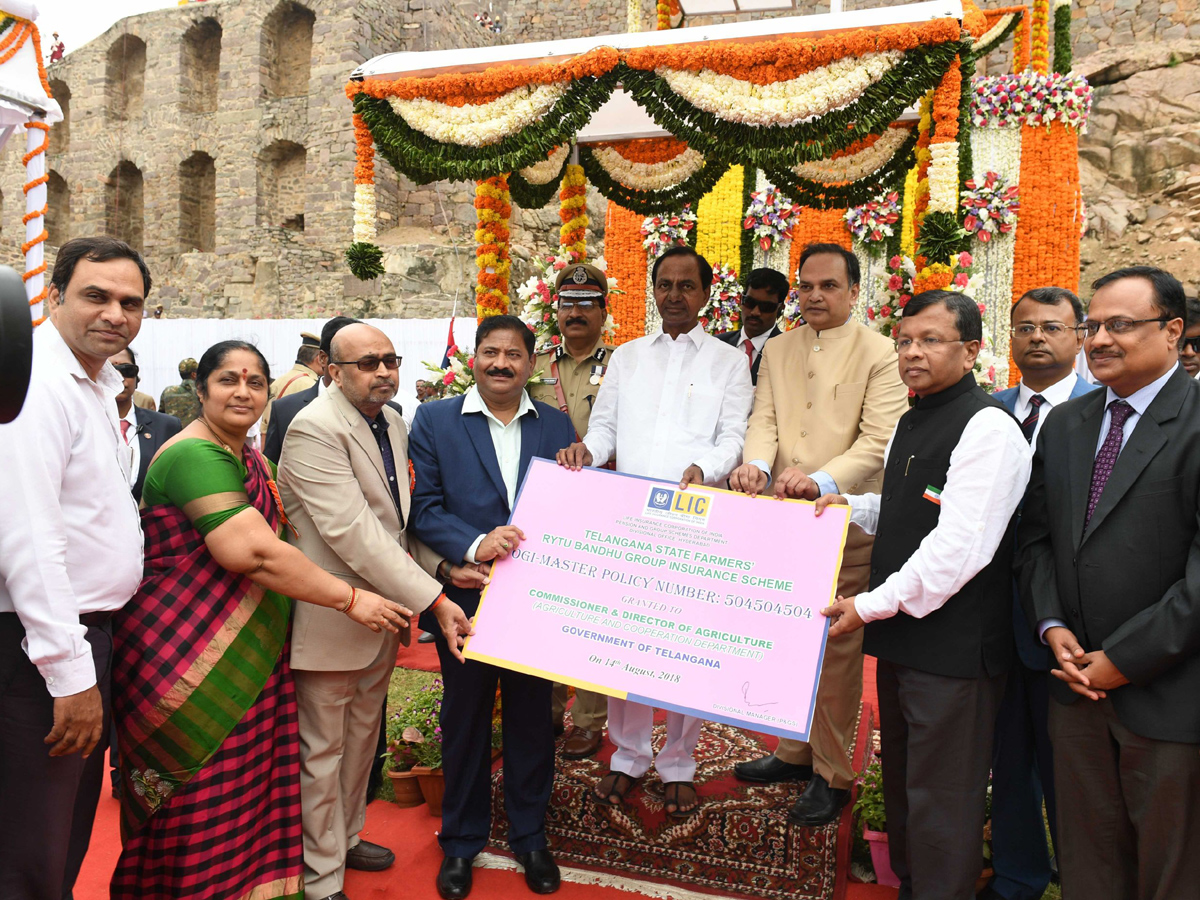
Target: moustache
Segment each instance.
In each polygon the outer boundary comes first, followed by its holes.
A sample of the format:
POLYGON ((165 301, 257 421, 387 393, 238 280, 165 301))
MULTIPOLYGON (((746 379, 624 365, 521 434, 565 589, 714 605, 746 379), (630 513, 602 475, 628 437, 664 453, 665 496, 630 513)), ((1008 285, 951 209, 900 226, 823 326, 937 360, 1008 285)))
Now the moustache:
POLYGON ((390 379, 379 379, 374 382, 371 389, 375 389, 385 387, 395 389, 396 387, 396 382, 390 379))
POLYGON ((491 377, 515 377, 515 371, 509 368, 502 368, 494 367, 487 370, 486 374, 491 377))
POLYGON ((587 325, 587 321, 585 319, 578 317, 572 317, 567 320, 565 324, 569 326, 577 324, 582 325, 587 325))

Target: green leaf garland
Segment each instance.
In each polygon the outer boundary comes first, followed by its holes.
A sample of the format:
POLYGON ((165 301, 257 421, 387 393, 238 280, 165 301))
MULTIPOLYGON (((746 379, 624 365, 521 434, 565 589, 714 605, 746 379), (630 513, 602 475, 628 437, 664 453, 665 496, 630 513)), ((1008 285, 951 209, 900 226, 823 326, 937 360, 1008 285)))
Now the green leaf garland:
MULTIPOLYGON (((744 286, 754 266, 754 252, 755 244, 753 230, 742 227, 741 233, 739 278, 744 286)), ((749 166, 743 166, 743 180, 742 203, 740 217, 743 222, 752 201, 752 194, 755 190, 757 178, 757 171, 755 167, 749 166)))
POLYGON ((867 203, 882 191, 895 190, 913 164, 912 155, 918 138, 917 129, 913 128, 904 143, 882 167, 866 177, 844 185, 831 185, 803 178, 789 168, 768 168, 764 170, 769 180, 795 202, 805 206, 821 209, 846 208, 867 203))
POLYGON ((697 107, 675 94, 665 80, 654 72, 634 69, 623 63, 617 69, 623 86, 659 125, 704 155, 761 168, 790 166, 823 159, 872 133, 877 133, 937 84, 966 42, 953 41, 931 47, 909 50, 901 61, 851 103, 823 115, 788 126, 759 126, 727 121, 697 107))
POLYGON ((631 188, 615 180, 598 160, 590 148, 580 146, 580 160, 589 181, 604 197, 631 211, 646 215, 674 212, 689 202, 696 207, 700 198, 713 188, 728 167, 722 163, 715 163, 708 158, 700 169, 687 179, 672 187, 660 190, 648 191, 631 188))
POLYGON ((368 242, 357 241, 349 245, 345 252, 345 259, 352 274, 360 280, 367 281, 384 274, 384 268, 382 264, 382 249, 376 245, 368 242))
POLYGON ((968 49, 963 55, 963 60, 969 59, 976 60, 988 54, 1007 39, 1021 23, 1024 12, 1014 14, 1010 21, 996 36, 977 49, 968 49))
POLYGON ((920 226, 917 251, 931 263, 948 263, 959 253, 966 249, 969 236, 959 223, 955 214, 944 212, 930 212, 925 215, 920 226))
MULTIPOLYGON (((522 208, 530 210, 541 209, 551 202, 559 190, 562 174, 561 169, 559 174, 544 184, 536 184, 527 180, 516 171, 511 172, 508 177, 509 190, 512 201, 522 208)), ((564 169, 566 163, 564 159, 564 169)))
POLYGON ((1054 6, 1054 45, 1053 72, 1061 74, 1069 74, 1072 68, 1073 60, 1073 52, 1071 40, 1071 8, 1069 4, 1054 6))

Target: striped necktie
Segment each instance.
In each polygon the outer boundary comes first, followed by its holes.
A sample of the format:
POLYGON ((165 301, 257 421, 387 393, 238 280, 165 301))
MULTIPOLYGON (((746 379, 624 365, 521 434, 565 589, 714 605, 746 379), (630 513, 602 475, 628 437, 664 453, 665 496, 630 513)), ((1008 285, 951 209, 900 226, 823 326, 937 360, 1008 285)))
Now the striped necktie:
POLYGON ((1032 444, 1040 414, 1040 407, 1045 401, 1041 394, 1035 394, 1030 399, 1030 411, 1026 418, 1021 424, 1021 429, 1024 436, 1028 443, 1032 444))

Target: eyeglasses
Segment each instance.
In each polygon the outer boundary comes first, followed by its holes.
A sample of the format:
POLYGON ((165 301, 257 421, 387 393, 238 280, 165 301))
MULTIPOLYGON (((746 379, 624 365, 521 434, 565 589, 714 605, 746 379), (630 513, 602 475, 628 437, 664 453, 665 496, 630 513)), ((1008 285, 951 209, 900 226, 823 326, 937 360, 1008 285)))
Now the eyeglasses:
POLYGON ((1114 317, 1104 321, 1094 320, 1087 320, 1078 327, 1089 337, 1096 337, 1102 325, 1111 334, 1123 334, 1130 333, 1136 325, 1153 322, 1163 323, 1170 321, 1170 317, 1163 317, 1140 319, 1130 319, 1122 317, 1114 317))
POLYGON ((1180 342, 1180 352, 1190 348, 1191 352, 1200 354, 1200 335, 1189 338, 1182 338, 1180 342))
POLYGON ((1038 324, 1022 323, 1012 328, 1012 333, 1021 337, 1032 337, 1034 333, 1040 330, 1046 337, 1058 337, 1063 336, 1069 331, 1075 331, 1076 326, 1068 325, 1064 323, 1052 321, 1038 324))
POLYGON ((773 314, 777 312, 780 306, 778 302, 774 301, 758 300, 744 296, 741 301, 741 305, 749 311, 758 311, 768 314, 773 314))
POLYGON ((904 352, 914 346, 918 349, 936 350, 940 347, 958 343, 965 343, 965 340, 950 340, 933 337, 922 339, 902 339, 896 341, 896 348, 898 352, 904 352))
POLYGON ((369 356, 354 360, 332 360, 333 364, 345 366, 356 365, 361 372, 375 372, 381 363, 388 370, 397 370, 401 364, 403 358, 395 354, 387 354, 383 356, 369 356))
POLYGON ((559 311, 565 311, 576 310, 584 312, 588 312, 601 306, 600 302, 592 300, 580 300, 576 301, 568 300, 560 300, 558 305, 559 311))
POLYGON ((139 371, 139 367, 135 364, 114 364, 114 367, 119 374, 124 378, 134 378, 138 377, 139 371))

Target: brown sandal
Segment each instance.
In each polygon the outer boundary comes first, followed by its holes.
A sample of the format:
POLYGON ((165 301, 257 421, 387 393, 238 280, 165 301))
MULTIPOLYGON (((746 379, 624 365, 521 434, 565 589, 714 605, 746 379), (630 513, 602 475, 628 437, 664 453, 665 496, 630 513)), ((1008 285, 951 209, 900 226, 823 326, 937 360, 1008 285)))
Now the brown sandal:
POLYGON ((626 796, 638 780, 623 772, 611 771, 600 781, 592 796, 598 804, 610 807, 623 807, 626 796))
POLYGON ((664 809, 668 815, 675 818, 684 819, 693 815, 700 805, 699 798, 693 783, 689 782, 672 782, 664 784, 664 809), (684 787, 692 792, 692 802, 690 806, 684 807, 681 801, 680 792, 684 787), (675 806, 674 810, 665 809, 667 804, 675 806))

